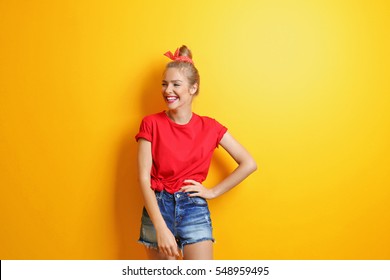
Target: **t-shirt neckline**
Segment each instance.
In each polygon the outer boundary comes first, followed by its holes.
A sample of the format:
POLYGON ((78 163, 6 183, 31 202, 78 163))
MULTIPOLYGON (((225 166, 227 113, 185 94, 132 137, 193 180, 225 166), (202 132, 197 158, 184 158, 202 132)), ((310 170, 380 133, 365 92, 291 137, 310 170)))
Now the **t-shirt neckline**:
POLYGON ((193 122, 196 115, 193 111, 190 119, 188 123, 184 124, 179 124, 173 121, 168 115, 166 110, 165 110, 162 112, 166 119, 172 124, 178 127, 184 127, 188 126, 193 122))

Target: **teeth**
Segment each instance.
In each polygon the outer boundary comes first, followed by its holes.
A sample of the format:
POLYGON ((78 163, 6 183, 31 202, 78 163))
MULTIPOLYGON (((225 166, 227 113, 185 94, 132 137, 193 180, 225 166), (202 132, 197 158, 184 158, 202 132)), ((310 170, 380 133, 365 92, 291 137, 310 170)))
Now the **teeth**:
POLYGON ((167 97, 168 102, 169 101, 172 101, 177 99, 177 97, 167 97))

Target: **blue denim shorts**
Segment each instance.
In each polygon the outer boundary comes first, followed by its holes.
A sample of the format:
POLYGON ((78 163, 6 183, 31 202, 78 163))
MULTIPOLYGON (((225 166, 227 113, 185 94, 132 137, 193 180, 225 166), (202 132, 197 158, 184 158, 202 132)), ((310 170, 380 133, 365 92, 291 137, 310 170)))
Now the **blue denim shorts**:
MULTIPOLYGON (((207 201, 200 197, 189 197, 188 193, 178 192, 171 194, 163 190, 160 192, 155 192, 160 211, 168 227, 175 237, 179 248, 182 249, 186 245, 208 240, 214 241, 212 234, 212 225, 207 201)), ((158 248, 156 233, 155 229, 149 216, 145 208, 143 209, 139 242, 151 248, 158 248)))

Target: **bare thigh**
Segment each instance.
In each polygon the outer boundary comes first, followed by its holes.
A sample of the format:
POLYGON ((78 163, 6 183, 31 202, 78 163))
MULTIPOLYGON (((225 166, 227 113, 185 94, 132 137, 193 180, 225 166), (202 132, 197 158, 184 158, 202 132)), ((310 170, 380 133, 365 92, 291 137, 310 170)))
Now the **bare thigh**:
POLYGON ((208 240, 199 242, 193 244, 185 245, 183 251, 183 259, 186 260, 212 260, 213 258, 213 243, 211 240, 208 240))
POLYGON ((149 260, 176 260, 176 257, 169 256, 161 252, 157 249, 152 249, 146 248, 146 252, 149 260))

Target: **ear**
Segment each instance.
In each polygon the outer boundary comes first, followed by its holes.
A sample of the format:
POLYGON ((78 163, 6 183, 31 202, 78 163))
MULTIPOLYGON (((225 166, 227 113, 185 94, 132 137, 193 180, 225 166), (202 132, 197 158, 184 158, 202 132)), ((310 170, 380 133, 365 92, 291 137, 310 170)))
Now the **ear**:
POLYGON ((190 91, 190 92, 193 96, 196 92, 198 88, 198 84, 196 82, 195 84, 191 86, 190 91))

